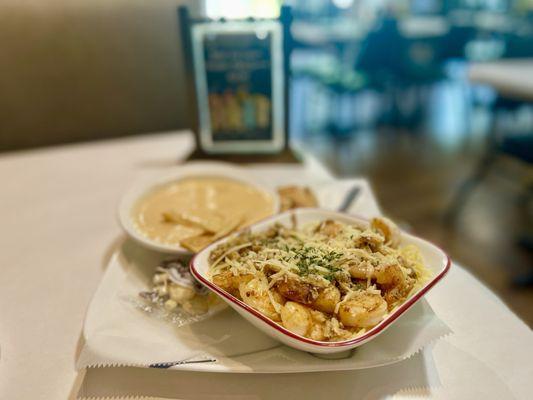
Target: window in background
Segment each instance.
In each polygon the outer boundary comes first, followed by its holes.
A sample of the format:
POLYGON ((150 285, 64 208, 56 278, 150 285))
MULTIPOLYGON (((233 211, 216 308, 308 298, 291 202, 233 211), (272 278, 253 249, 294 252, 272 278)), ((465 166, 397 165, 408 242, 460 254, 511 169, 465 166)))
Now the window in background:
POLYGON ((218 0, 205 0, 205 15, 209 18, 218 19, 216 18, 239 19, 250 17, 261 18, 278 18, 282 0, 234 0, 230 3, 218 0))

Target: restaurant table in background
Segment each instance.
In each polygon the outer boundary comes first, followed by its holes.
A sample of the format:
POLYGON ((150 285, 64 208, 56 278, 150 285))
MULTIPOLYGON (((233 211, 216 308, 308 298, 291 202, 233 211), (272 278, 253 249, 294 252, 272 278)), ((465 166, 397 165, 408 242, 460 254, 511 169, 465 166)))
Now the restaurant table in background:
MULTIPOLYGON (((115 215, 118 200, 136 177, 145 172, 156 172, 175 165, 192 151, 193 142, 191 134, 171 132, 109 141, 6 154, 0 156, 0 179, 3 185, 1 198, 0 263, 2 269, 0 293, 0 399, 58 399, 76 396, 84 375, 76 372, 74 368, 85 310, 100 280, 109 256, 122 236, 115 215)), ((528 398, 533 388, 533 333, 499 299, 462 268, 454 265, 445 280, 429 293, 428 300, 438 316, 450 326, 455 333, 435 344, 432 354, 443 387, 418 391, 414 390, 398 393, 397 398, 415 395, 419 398, 528 398)), ((277 390, 271 385, 298 385, 298 391, 290 390, 292 394, 312 398, 310 390, 326 390, 331 398, 353 392, 359 398, 376 398, 384 394, 376 389, 364 393, 358 392, 358 387, 335 386, 336 382, 348 373, 339 373, 292 375, 235 376, 222 374, 210 377, 218 392, 207 398, 228 398, 237 395, 235 387, 239 388, 239 398, 271 398, 287 389, 281 386, 277 390), (324 379, 330 379, 333 385, 324 385, 324 379)), ((105 390, 107 385, 128 385, 157 384, 160 376, 152 370, 125 368, 90 370, 85 377, 87 385, 105 390)), ((332 176, 311 157, 302 165, 277 165, 271 167, 289 178, 326 179, 332 176)), ((175 376, 180 385, 170 393, 195 398, 193 385, 208 379, 200 373, 187 373, 187 378, 174 371, 160 371, 175 376)), ((393 377, 383 376, 383 385, 393 377)), ((142 394, 150 394, 150 386, 142 394)), ((383 372, 394 373, 394 368, 383 372)))
POLYGON ((469 77, 472 82, 488 85, 494 88, 500 95, 511 99, 529 101, 533 102, 533 58, 529 59, 509 59, 485 63, 477 63, 470 66, 469 71, 469 77))

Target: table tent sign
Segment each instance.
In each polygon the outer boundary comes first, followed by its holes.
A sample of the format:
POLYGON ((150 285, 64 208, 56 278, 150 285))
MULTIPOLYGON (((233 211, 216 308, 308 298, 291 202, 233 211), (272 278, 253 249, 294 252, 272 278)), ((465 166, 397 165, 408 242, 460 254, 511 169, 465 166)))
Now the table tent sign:
POLYGON ((285 35, 286 30, 283 21, 288 13, 283 10, 280 19, 264 19, 228 20, 191 19, 186 8, 180 7, 179 12, 189 89, 194 109, 191 116, 196 136, 197 148, 208 154, 219 153, 231 154, 244 153, 279 153, 287 146, 286 100, 287 80, 288 74, 285 35))

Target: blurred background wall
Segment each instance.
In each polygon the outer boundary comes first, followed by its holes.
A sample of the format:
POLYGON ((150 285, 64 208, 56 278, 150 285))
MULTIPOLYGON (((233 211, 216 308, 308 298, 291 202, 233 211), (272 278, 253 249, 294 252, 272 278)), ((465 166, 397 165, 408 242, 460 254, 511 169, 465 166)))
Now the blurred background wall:
POLYGON ((384 212, 404 226, 439 244, 505 300, 528 323, 533 327, 533 168, 533 0, 86 0, 0 0, 0 152, 4 151, 188 127, 188 104, 176 9, 185 2, 193 14, 215 18, 276 17, 282 3, 292 6, 293 21, 289 112, 291 136, 339 176, 364 176, 370 180, 384 212))
MULTIPOLYGON (((172 0, 145 1, 141 0, 1 0, 0 5, 0 151, 60 143, 119 136, 136 133, 179 128, 187 125, 183 89, 184 78, 176 9, 186 1, 172 0)), ((198 2, 190 0, 188 5, 194 10, 198 2)))

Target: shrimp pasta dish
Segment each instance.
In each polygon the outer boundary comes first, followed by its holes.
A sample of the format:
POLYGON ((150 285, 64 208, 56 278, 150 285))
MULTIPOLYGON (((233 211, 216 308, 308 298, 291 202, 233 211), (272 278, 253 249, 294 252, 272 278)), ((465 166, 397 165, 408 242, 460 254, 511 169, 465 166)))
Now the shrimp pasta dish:
POLYGON ((210 280, 219 287, 293 333, 313 340, 329 342, 349 340, 360 335, 380 323, 390 312, 401 304, 428 281, 431 276, 417 248, 411 245, 401 246, 401 233, 394 223, 385 218, 374 218, 368 225, 348 224, 333 220, 327 220, 310 223, 301 227, 289 227, 278 224, 260 233, 245 232, 214 248, 209 255, 209 270, 210 280))

